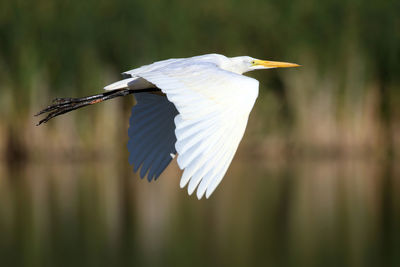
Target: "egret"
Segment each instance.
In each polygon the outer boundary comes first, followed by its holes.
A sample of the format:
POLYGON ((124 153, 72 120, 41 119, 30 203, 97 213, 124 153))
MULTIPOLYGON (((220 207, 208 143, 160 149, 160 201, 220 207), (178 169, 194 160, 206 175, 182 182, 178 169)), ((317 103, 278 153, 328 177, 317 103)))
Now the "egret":
POLYGON ((133 165, 134 172, 140 171, 140 178, 147 176, 148 181, 156 180, 176 155, 178 165, 183 172, 180 182, 181 189, 188 184, 188 192, 190 196, 197 188, 197 196, 200 200, 204 195, 209 198, 223 178, 231 162, 245 131, 249 114, 258 95, 259 82, 255 79, 241 75, 246 72, 261 69, 296 67, 301 65, 291 63, 261 60, 247 56, 229 57, 218 54, 209 54, 187 58, 177 58, 160 61, 124 72, 123 79, 104 87, 106 93, 80 98, 56 98, 50 106, 35 115, 48 114, 38 124, 44 123, 57 116, 82 107, 117 97, 133 94, 137 103, 132 109, 128 133, 129 139, 127 146, 129 153, 129 163, 133 165))

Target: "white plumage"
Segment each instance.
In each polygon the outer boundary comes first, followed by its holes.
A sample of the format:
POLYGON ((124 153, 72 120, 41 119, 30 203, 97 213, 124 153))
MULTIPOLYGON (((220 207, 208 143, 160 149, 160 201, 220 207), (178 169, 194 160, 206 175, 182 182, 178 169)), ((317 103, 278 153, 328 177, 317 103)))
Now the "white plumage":
POLYGON ((259 60, 249 57, 238 57, 230 58, 215 54, 195 57, 180 59, 171 59, 158 62, 125 72, 126 79, 116 82, 104 88, 110 90, 127 88, 134 89, 159 88, 166 96, 150 93, 142 93, 134 94, 138 104, 133 107, 130 120, 128 149, 130 153, 129 162, 134 165, 134 172, 139 171, 142 178, 147 175, 149 181, 158 177, 177 153, 177 162, 183 173, 180 184, 181 188, 188 184, 188 193, 192 194, 197 187, 197 196, 200 200, 205 193, 207 198, 211 195, 224 176, 231 162, 241 140, 247 123, 248 117, 258 95, 258 81, 240 74, 260 68, 293 67, 297 64, 259 60))

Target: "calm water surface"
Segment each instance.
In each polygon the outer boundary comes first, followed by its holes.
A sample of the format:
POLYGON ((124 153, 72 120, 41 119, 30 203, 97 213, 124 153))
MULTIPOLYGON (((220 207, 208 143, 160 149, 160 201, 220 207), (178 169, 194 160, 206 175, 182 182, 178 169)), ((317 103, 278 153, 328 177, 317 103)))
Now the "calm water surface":
POLYGON ((224 266, 400 266, 400 169, 394 162, 327 160, 309 160, 298 162, 271 162, 259 159, 248 160, 236 159, 222 183, 210 199, 198 201, 194 196, 188 197, 185 190, 179 189, 179 172, 174 161, 157 182, 149 183, 138 178, 125 163, 30 163, 10 166, 0 163, 0 248, 1 266, 224 266))

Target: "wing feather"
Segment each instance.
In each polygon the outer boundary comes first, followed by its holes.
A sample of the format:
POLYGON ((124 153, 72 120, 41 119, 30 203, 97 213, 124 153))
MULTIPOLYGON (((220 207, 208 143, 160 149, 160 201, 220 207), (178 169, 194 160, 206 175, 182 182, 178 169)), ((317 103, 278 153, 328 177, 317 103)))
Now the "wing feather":
MULTIPOLYGON (((205 194, 207 199, 222 180, 233 158, 244 132, 250 112, 258 95, 258 82, 254 79, 220 69, 216 65, 209 63, 202 63, 187 65, 180 62, 169 64, 166 68, 161 67, 151 71, 139 72, 134 74, 159 87, 166 95, 169 101, 173 103, 179 113, 174 119, 176 142, 175 148, 178 155, 178 166, 184 170, 180 184, 182 188, 189 183, 188 191, 191 195, 197 187, 197 195, 199 199, 205 194)), ((149 175, 152 176, 160 173, 150 170, 149 175)), ((156 162, 161 165, 165 164, 165 159, 156 162)), ((157 153, 151 153, 150 159, 157 153)), ((148 163, 142 166, 148 167, 148 163)), ((158 170, 162 169, 162 165, 158 170)))
POLYGON ((130 126, 128 130, 129 139, 127 147, 130 153, 129 162, 133 165, 135 173, 140 168, 140 175, 143 179, 147 173, 147 180, 157 179, 160 174, 168 165, 176 153, 175 144, 176 143, 174 118, 178 113, 174 105, 165 98, 167 97, 154 94, 146 93, 135 94, 137 103, 132 109, 132 113, 130 119, 130 126))
MULTIPOLYGON (((138 143, 137 144, 137 148, 140 153, 135 155, 137 162, 137 166, 135 166, 136 172, 138 167, 143 164, 146 159, 156 147, 161 145, 164 140, 164 131, 161 129, 165 129, 168 125, 168 121, 163 121, 158 124, 153 122, 151 126, 151 131, 146 135, 142 135, 137 139, 138 143)), ((145 175, 146 171, 142 166, 140 175, 142 179, 145 175)), ((149 166, 150 164, 152 162, 149 162, 149 166)))
MULTIPOLYGON (((153 168, 150 168, 148 176, 152 177, 150 178, 156 180, 160 175, 165 168, 175 156, 177 152, 169 154, 172 157, 166 157, 163 153, 159 153, 154 160, 153 165, 152 163, 153 168)), ((169 149, 170 144, 174 143, 177 139, 172 135, 170 135, 166 141, 162 144, 162 148, 159 151, 161 152, 166 150, 164 149, 169 149)))
MULTIPOLYGON (((163 131, 158 130, 160 131, 154 131, 157 133, 153 136, 149 136, 149 141, 142 140, 143 144, 144 143, 150 144, 143 149, 142 148, 142 152, 138 158, 139 165, 141 165, 140 176, 141 178, 145 177, 145 176, 149 169, 152 164, 154 164, 154 160, 161 147, 162 149, 163 141, 164 141, 163 132, 163 131)), ((167 127, 167 123, 163 123, 163 124, 158 125, 160 129, 165 129, 163 128, 167 127)), ((149 181, 151 181, 151 177, 148 176, 149 181)))
MULTIPOLYGON (((218 142, 219 146, 213 147, 212 146, 211 151, 207 153, 214 156, 209 159, 201 166, 202 174, 203 178, 201 182, 207 179, 210 181, 215 178, 217 172, 222 168, 222 164, 225 163, 226 159, 230 154, 234 154, 237 148, 239 142, 235 142, 234 135, 230 134, 223 142, 218 142)), ((201 188, 199 186, 197 193, 197 195, 200 199, 205 192, 201 192, 201 188)), ((202 185, 208 186, 210 182, 206 182, 202 185)), ((233 129, 229 129, 232 131, 233 129)))

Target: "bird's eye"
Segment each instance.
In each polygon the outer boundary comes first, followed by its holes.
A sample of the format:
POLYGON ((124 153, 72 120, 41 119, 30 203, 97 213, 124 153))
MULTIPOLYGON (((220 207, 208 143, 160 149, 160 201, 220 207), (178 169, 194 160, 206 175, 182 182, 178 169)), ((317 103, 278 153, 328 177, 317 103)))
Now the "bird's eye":
POLYGON ((255 65, 255 61, 254 60, 250 62, 252 63, 250 64, 255 65))

